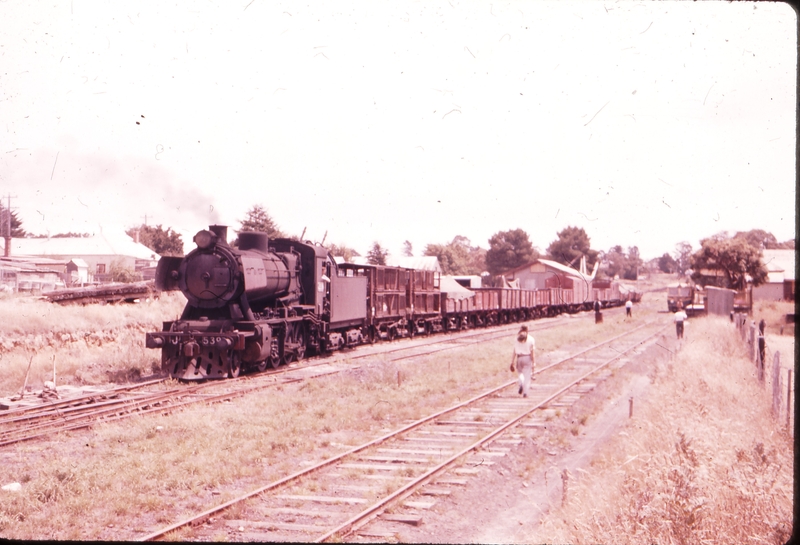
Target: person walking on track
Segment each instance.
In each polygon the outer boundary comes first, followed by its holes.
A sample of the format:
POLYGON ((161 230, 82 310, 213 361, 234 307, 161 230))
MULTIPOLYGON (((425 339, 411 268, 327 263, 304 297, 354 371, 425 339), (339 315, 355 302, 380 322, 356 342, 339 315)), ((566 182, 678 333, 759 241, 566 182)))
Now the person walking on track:
POLYGON ((629 297, 626 302, 625 306, 626 310, 626 317, 631 317, 632 319, 632 308, 633 304, 631 299, 629 297))
POLYGON ((515 342, 510 370, 518 373, 519 381, 519 393, 526 397, 528 396, 528 391, 535 365, 535 342, 533 337, 529 335, 527 326, 523 325, 520 329, 515 342))
POLYGON ((679 304, 677 310, 674 315, 674 321, 676 325, 676 331, 677 339, 682 339, 684 332, 684 322, 687 318, 687 313, 683 310, 681 305, 679 304))

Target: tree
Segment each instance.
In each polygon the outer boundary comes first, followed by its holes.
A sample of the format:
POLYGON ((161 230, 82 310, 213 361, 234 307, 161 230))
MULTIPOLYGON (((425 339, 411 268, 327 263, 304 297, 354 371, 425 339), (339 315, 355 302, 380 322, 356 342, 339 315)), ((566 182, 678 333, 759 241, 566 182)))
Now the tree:
POLYGON ((791 239, 786 241, 777 243, 773 245, 769 245, 767 249, 795 249, 795 239, 791 239))
POLYGON ((533 247, 526 232, 520 228, 496 233, 489 240, 489 248, 486 254, 486 265, 488 272, 495 275, 532 261, 538 258, 538 253, 533 247))
POLYGON ((423 252, 425 256, 436 256, 442 268, 442 273, 448 275, 479 275, 485 268, 485 260, 486 250, 479 247, 472 247, 469 238, 458 235, 449 244, 428 244, 423 252))
POLYGON ((367 254, 367 259, 369 264, 376 265, 386 265, 386 258, 389 254, 388 250, 383 249, 380 244, 377 241, 373 243, 371 250, 367 254))
POLYGON ((10 236, 13 238, 22 238, 26 237, 26 233, 24 229, 22 229, 22 222, 18 217, 16 212, 12 210, 9 217, 9 213, 7 208, 0 204, 0 236, 8 236, 8 223, 10 218, 10 229, 11 227, 10 236))
POLYGON ((685 241, 676 244, 676 249, 674 254, 676 263, 676 272, 682 277, 691 266, 690 262, 693 250, 691 244, 685 241))
POLYGON ((598 252, 590 248, 590 239, 583 228, 568 226, 557 234, 558 238, 549 245, 547 252, 551 259, 572 267, 577 268, 579 260, 581 256, 586 256, 587 264, 587 268, 591 269, 598 256, 598 252))
POLYGON ((413 255, 413 249, 412 244, 410 241, 406 240, 403 244, 403 255, 407 257, 412 257, 413 255))
POLYGON ((280 230, 265 208, 260 205, 254 205, 248 211, 245 219, 241 222, 241 226, 238 232, 247 231, 254 231, 267 233, 270 238, 285 238, 285 234, 280 230))
POLYGON ((180 235, 169 227, 164 229, 160 224, 154 227, 143 224, 138 227, 133 227, 126 230, 127 234, 136 240, 138 230, 138 239, 140 243, 149 248, 159 255, 164 256, 183 256, 183 242, 180 235))
POLYGON ((641 259, 638 246, 633 246, 628 248, 626 266, 622 277, 627 280, 638 280, 639 269, 643 266, 643 260, 641 259))
POLYGON ((352 262, 353 257, 361 255, 357 251, 344 245, 330 244, 328 248, 329 252, 334 256, 339 257, 343 257, 346 263, 352 262))
POLYGON ((717 271, 722 273, 723 283, 722 287, 740 290, 746 288, 746 276, 750 276, 755 287, 767 281, 767 271, 761 260, 761 251, 750 244, 743 238, 736 238, 720 239, 712 236, 711 238, 701 240, 701 247, 696 253, 692 255, 690 265, 693 270, 692 279, 702 284, 704 270, 717 271))
POLYGON ((141 274, 138 274, 133 270, 125 266, 123 261, 120 259, 116 259, 111 262, 109 269, 109 278, 112 282, 131 283, 141 280, 141 274))
POLYGON ((658 267, 660 271, 671 274, 676 272, 677 268, 677 262, 669 253, 665 252, 658 260, 658 267))
MULTIPOLYGON (((59 233, 54 235, 42 234, 33 234, 27 233, 25 237, 38 239, 45 238, 88 238, 94 236, 89 233, 82 233, 68 232, 66 233, 59 233)), ((132 231, 135 231, 136 228, 132 228, 126 231, 126 233, 133 237, 132 231)))
POLYGON ((741 238, 747 241, 750 245, 759 250, 762 250, 778 243, 777 239, 772 233, 759 229, 755 229, 745 232, 737 232, 733 238, 741 238))

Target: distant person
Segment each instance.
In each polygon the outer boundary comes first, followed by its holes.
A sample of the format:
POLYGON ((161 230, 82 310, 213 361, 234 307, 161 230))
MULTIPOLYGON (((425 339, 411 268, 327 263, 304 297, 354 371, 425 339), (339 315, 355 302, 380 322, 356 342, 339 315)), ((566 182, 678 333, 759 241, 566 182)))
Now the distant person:
POLYGON ((599 323, 602 322, 601 304, 600 304, 599 300, 595 300, 594 304, 595 318, 595 323, 599 323))
POLYGON ((528 397, 528 391, 535 364, 534 354, 535 350, 535 342, 533 337, 529 335, 527 326, 523 325, 519 331, 514 346, 511 365, 510 368, 511 372, 518 372, 519 388, 518 393, 523 395, 523 397, 528 397))
POLYGON ((765 350, 766 350, 765 333, 766 321, 762 318, 758 325, 759 331, 758 342, 758 346, 760 370, 760 379, 763 374, 763 369, 765 361, 765 350))
POLYGON ((688 317, 686 313, 683 309, 679 303, 677 310, 674 315, 674 320, 676 327, 676 333, 678 339, 682 339, 684 332, 684 322, 688 317))
POLYGON ((626 310, 626 317, 631 317, 632 319, 632 306, 633 304, 631 299, 627 299, 625 306, 626 310))

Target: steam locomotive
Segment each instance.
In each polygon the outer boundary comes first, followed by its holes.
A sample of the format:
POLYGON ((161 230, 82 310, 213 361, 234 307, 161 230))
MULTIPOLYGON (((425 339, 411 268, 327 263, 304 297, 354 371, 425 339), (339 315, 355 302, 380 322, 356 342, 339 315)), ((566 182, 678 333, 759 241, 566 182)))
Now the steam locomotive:
POLYGON ((440 273, 393 267, 337 263, 323 246, 291 239, 278 238, 270 240, 264 232, 239 232, 238 248, 227 243, 227 226, 213 225, 193 236, 196 247, 184 257, 162 257, 156 269, 156 288, 161 291, 180 290, 188 300, 179 320, 164 322, 161 332, 146 333, 146 348, 161 349, 163 369, 174 378, 189 380, 231 378, 248 371, 260 371, 303 359, 307 353, 319 354, 345 347, 387 339, 529 319, 591 309, 596 299, 604 307, 622 304, 618 287, 609 285, 592 293, 564 287, 570 283, 565 279, 556 283, 559 287, 536 290, 497 288, 478 288, 457 296, 441 288, 440 273))

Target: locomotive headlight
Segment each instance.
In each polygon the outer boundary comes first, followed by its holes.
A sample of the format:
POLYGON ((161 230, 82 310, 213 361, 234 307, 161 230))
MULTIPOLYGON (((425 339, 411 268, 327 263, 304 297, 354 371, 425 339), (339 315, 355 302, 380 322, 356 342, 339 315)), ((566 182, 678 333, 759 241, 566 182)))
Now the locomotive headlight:
POLYGON ((206 249, 212 246, 216 242, 217 236, 210 231, 205 230, 201 230, 194 236, 193 240, 200 249, 206 249))

